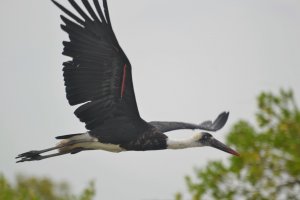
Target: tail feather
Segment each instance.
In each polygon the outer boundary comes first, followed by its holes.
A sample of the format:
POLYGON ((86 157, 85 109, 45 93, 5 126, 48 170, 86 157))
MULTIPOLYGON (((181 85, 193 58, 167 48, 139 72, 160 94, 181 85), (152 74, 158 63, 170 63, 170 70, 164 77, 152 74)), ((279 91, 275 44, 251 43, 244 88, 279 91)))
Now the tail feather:
POLYGON ((78 134, 73 134, 63 135, 55 137, 57 139, 67 139, 77 135, 81 135, 84 133, 76 133, 78 134))

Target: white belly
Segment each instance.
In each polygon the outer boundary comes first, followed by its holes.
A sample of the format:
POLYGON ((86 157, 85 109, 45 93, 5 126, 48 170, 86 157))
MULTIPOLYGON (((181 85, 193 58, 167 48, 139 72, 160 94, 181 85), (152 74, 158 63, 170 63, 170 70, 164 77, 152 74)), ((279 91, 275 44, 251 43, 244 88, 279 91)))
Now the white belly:
POLYGON ((87 133, 82 133, 84 134, 76 135, 67 139, 63 139, 57 146, 62 146, 59 149, 60 152, 69 152, 77 148, 81 148, 89 150, 103 150, 113 152, 119 152, 124 151, 126 150, 122 148, 118 145, 106 143, 103 143, 99 142, 97 138, 91 136, 87 133))
POLYGON ((120 152, 126 150, 122 148, 118 145, 113 144, 109 144, 101 143, 97 141, 98 142, 86 142, 73 145, 74 148, 79 147, 86 148, 84 149, 99 150, 103 150, 113 152, 120 152))

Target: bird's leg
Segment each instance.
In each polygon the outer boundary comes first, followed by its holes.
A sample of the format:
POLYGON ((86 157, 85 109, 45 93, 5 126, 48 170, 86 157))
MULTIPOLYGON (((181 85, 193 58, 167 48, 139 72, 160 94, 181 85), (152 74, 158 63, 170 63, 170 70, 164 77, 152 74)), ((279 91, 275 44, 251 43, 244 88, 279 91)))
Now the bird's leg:
MULTIPOLYGON (((26 161, 39 160, 46 158, 48 158, 49 155, 54 155, 54 154, 44 155, 46 156, 42 156, 39 154, 54 150, 61 148, 61 146, 57 146, 53 147, 41 150, 34 150, 30 151, 20 154, 15 158, 18 159, 20 158, 21 159, 17 161, 17 163, 26 161)), ((56 153, 55 154, 56 157, 56 154, 60 154, 61 155, 60 153, 56 153)))
POLYGON ((79 147, 71 148, 66 150, 60 151, 65 147, 75 145, 80 143, 91 142, 83 139, 80 140, 68 141, 63 143, 59 143, 59 144, 53 147, 45 149, 39 150, 34 150, 30 151, 20 154, 15 158, 17 159, 21 159, 16 163, 20 162, 37 160, 41 160, 43 159, 61 155, 70 153, 73 154, 77 153, 83 150, 82 148, 77 148, 79 147), (59 151, 60 152, 46 155, 39 155, 41 154, 50 151, 55 150, 58 149, 59 151))
POLYGON ((43 153, 57 149, 61 148, 60 146, 57 146, 53 147, 41 150, 34 150, 30 151, 20 154, 15 158, 17 159, 23 157, 33 157, 38 155, 42 153, 43 153))
MULTIPOLYGON (((20 156, 21 154, 17 157, 20 158, 22 159, 20 160, 18 160, 17 163, 22 162, 29 161, 40 160, 52 157, 58 156, 69 153, 70 152, 57 152, 59 153, 55 153, 43 156, 39 154, 26 154, 25 152, 24 156, 20 156)), ((33 151, 29 152, 26 153, 28 153, 35 152, 33 151)), ((35 151, 38 152, 40 151, 35 151)))

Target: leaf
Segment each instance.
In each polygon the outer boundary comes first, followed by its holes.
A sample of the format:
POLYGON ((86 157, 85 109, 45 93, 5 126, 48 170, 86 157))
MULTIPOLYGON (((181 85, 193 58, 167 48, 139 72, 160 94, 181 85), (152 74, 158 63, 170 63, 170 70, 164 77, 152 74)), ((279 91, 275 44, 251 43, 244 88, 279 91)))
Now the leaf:
POLYGON ((299 199, 298 189, 300 182, 300 114, 292 90, 281 90, 277 96, 269 92, 262 92, 257 99, 258 111, 256 115, 257 124, 253 126, 245 120, 236 122, 227 136, 227 144, 236 149, 241 153, 241 157, 231 157, 224 162, 218 161, 209 162, 205 167, 196 171, 197 176, 194 181, 189 175, 185 178, 191 195, 191 199, 195 200, 202 199, 203 197, 211 199, 239 199, 239 197, 245 197, 245 199, 262 199, 299 199), (280 192, 283 186, 287 192, 280 192), (258 129, 253 128, 258 126, 258 129))

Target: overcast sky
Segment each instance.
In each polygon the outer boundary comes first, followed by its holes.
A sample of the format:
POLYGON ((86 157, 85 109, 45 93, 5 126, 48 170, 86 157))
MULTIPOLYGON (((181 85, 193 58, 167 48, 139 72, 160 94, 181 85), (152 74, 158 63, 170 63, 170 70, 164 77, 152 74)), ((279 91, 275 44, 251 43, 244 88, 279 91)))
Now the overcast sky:
MULTIPOLYGON (((167 0, 108 0, 113 27, 120 44, 131 61, 136 95, 141 116, 146 120, 174 120, 198 123, 204 120, 213 119, 224 110, 230 111, 230 118, 225 128, 214 134, 216 138, 222 141, 232 125, 239 119, 246 119, 253 122, 256 109, 256 96, 262 91, 270 91, 277 92, 279 88, 292 88, 296 95, 297 101, 300 105, 300 0, 167 0)), ((84 126, 73 114, 75 107, 69 106, 65 97, 61 63, 69 58, 61 56, 63 40, 68 38, 60 29, 60 11, 48 0, 1 0, 0 15, 1 32, 0 43, 0 88, 1 94, 0 137, 0 171, 11 179, 18 173, 39 176, 47 176, 58 181, 65 180, 70 182, 77 193, 91 180, 96 180, 97 199, 114 200, 165 200, 172 199, 175 192, 187 193, 184 179, 184 175, 193 175, 194 167, 202 167, 210 160, 221 159, 226 160, 230 155, 208 147, 183 150, 174 150, 139 152, 125 152, 117 154, 102 151, 86 152, 49 159, 38 162, 15 164, 14 156, 28 150, 50 147, 56 143, 54 137, 58 135, 85 132, 84 126)), ((177 131, 167 135, 177 138, 189 137, 193 131, 177 131)), ((58 2, 68 5, 67 0, 58 2)))

